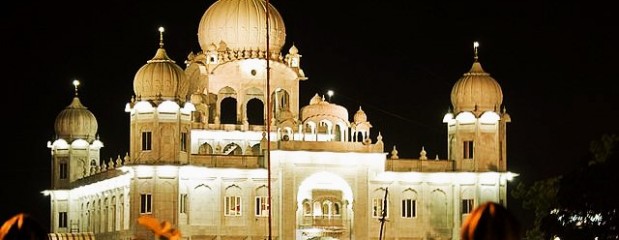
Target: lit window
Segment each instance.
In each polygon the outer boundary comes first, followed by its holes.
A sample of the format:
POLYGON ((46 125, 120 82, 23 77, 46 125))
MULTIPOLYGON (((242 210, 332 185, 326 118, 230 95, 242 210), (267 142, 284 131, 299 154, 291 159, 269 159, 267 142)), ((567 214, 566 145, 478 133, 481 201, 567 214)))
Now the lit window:
POLYGON ((336 202, 333 204, 332 215, 339 216, 341 215, 341 207, 339 202, 336 202))
POLYGON ((239 196, 226 196, 225 199, 225 210, 224 215, 227 216, 241 216, 241 197, 239 196))
POLYGON ((58 219, 58 227, 61 228, 66 228, 67 226, 67 221, 68 223, 67 216, 67 212, 59 212, 58 219))
POLYGON ((474 207, 474 200, 472 199, 463 199, 462 202, 462 214, 467 214, 472 212, 474 207))
POLYGON ((410 199, 402 199, 402 218, 412 218, 416 217, 416 200, 410 199))
POLYGON ((383 198, 374 198, 372 202, 372 217, 377 218, 381 218, 383 215, 383 213, 385 217, 388 217, 388 208, 383 198))
POLYGON ((60 163, 59 168, 59 178, 62 179, 67 179, 68 175, 68 166, 66 162, 62 162, 64 163, 60 163))
POLYGON ((180 203, 179 212, 182 213, 187 213, 187 201, 188 195, 186 194, 181 194, 180 197, 180 203))
POLYGON ((186 132, 182 132, 181 135, 180 141, 180 145, 181 151, 185 151, 186 153, 187 149, 187 134, 186 132))
POLYGON ((474 154, 473 156, 474 150, 473 152, 474 144, 472 140, 468 141, 464 141, 463 144, 463 158, 466 159, 473 159, 474 154))
POLYGON ((142 151, 148 151, 152 150, 152 132, 148 131, 149 132, 142 132, 142 151))
POLYGON ((148 214, 152 213, 152 194, 141 194, 140 197, 140 213, 143 214, 148 214))
POLYGON ((327 200, 326 201, 322 203, 322 210, 323 216, 329 216, 331 215, 330 208, 331 202, 327 200))
POLYGON ((269 212, 269 208, 268 199, 266 196, 258 196, 256 197, 255 214, 257 216, 268 216, 269 212))
POLYGON ((309 200, 304 200, 303 204, 304 214, 306 216, 311 216, 312 212, 312 208, 310 203, 309 200))

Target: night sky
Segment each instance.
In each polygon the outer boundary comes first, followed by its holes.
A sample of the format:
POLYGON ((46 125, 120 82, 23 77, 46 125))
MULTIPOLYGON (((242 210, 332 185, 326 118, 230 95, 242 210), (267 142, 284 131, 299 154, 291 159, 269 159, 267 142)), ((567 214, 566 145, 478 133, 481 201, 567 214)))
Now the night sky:
MULTIPOLYGON (((509 170, 520 174, 517 181, 529 182, 560 174, 576 167, 579 162, 588 158, 589 143, 605 133, 619 133, 619 86, 617 77, 619 29, 615 8, 600 2, 499 1, 495 3, 428 1, 342 1, 270 0, 284 18, 287 34, 285 52, 294 43, 302 56, 300 65, 310 79, 301 83, 300 106, 307 105, 314 94, 326 95, 327 90, 334 90, 332 102, 348 108, 350 117, 362 106, 373 126, 372 138, 381 133, 387 152, 396 144, 401 158, 417 158, 423 145, 431 158, 446 158, 446 128, 441 119, 449 108, 451 87, 471 66, 473 59, 473 41, 480 41, 479 58, 483 67, 502 87, 505 106, 513 121, 508 124, 507 155, 509 170)), ((199 21, 205 11, 215 1, 81 1, 77 2, 24 0, 0 7, 0 42, 5 60, 0 64, 7 108, 3 112, 5 152, 0 173, 2 183, 0 217, 2 221, 19 212, 31 213, 45 224, 49 221, 49 199, 39 193, 49 188, 51 156, 46 143, 54 138, 54 122, 57 114, 69 104, 74 94, 72 79, 80 79, 79 95, 82 102, 98 119, 100 140, 104 143, 101 159, 115 158, 128 152, 129 116, 123 109, 133 94, 132 82, 136 71, 155 55, 159 39, 158 26, 165 26, 164 42, 169 56, 181 66, 189 53, 200 51, 196 35, 199 21)), ((520 216, 524 216, 517 201, 508 204, 520 216)))

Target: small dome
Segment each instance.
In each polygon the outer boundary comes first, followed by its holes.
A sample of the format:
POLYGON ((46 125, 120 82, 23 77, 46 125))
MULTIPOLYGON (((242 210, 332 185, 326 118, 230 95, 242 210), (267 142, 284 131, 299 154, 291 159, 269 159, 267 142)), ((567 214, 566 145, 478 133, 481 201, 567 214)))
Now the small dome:
POLYGON ((457 113, 464 111, 469 111, 479 113, 486 111, 498 111, 503 99, 503 96, 501 88, 497 81, 482 69, 481 64, 475 60, 469 72, 463 74, 463 75, 454 85, 451 92, 451 101, 454 108, 454 112, 457 113))
POLYGON ((83 139, 89 142, 95 140, 98 128, 98 124, 96 118, 92 112, 82 105, 78 97, 76 95, 69 106, 68 106, 57 115, 54 127, 56 135, 61 139, 64 139, 68 142, 78 139, 83 139))
POLYGON ((323 99, 316 93, 314 97, 311 98, 309 103, 310 105, 317 104, 323 101, 323 99))
POLYGON ((364 111, 363 111, 361 107, 359 107, 359 110, 354 114, 353 119, 354 123, 360 123, 367 122, 367 116, 364 111))
MULTIPOLYGON (((202 50, 205 52, 210 44, 216 44, 225 43, 227 47, 233 50, 266 50, 266 31, 262 30, 266 27, 266 1, 262 0, 218 0, 209 7, 203 15, 200 21, 198 29, 198 40, 202 50)), ((274 53, 278 53, 284 44, 286 34, 284 22, 279 12, 269 3, 269 50, 274 53)))
POLYGON ((298 54, 298 48, 293 44, 289 50, 289 53, 292 54, 298 54))
MULTIPOLYGON (((342 106, 335 104, 330 103, 321 98, 320 102, 316 103, 311 103, 301 109, 301 119, 304 121, 309 118, 336 118, 341 121, 348 122, 348 113, 347 109, 342 106)), ((316 100, 315 96, 312 100, 316 100)))
POLYGON ((188 82, 184 70, 168 57, 164 48, 160 47, 157 51, 155 56, 139 69, 135 75, 133 83, 134 92, 137 97, 142 100, 175 100, 179 99, 183 100, 187 97, 188 89, 188 82))

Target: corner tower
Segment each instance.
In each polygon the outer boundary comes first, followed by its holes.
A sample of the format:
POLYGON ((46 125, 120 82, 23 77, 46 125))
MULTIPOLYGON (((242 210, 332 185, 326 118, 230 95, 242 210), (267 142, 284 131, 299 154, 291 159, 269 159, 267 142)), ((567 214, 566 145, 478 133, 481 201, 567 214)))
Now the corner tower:
POLYGON ((95 173, 99 170, 100 162, 100 150, 104 144, 96 138, 98 127, 96 116, 82 104, 78 96, 78 91, 79 81, 74 80, 75 94, 70 104, 57 115, 54 126, 56 137, 53 142, 48 142, 48 146, 51 150, 52 158, 52 182, 51 180, 52 189, 69 189, 72 183, 77 180, 95 173))
POLYGON ((135 75, 133 85, 135 96, 127 105, 125 111, 130 113, 130 158, 133 163, 142 164, 183 163, 188 161, 191 112, 194 108, 191 104, 187 104, 188 83, 183 69, 167 56, 163 41, 164 28, 159 28, 160 36, 159 46, 154 57, 139 69, 135 75))
POLYGON ((456 170, 476 172, 493 171, 503 172, 507 170, 506 157, 506 123, 512 120, 503 107, 501 112, 503 97, 502 90, 497 81, 484 71, 478 58, 478 43, 474 42, 475 55, 473 64, 470 70, 461 77, 454 85, 451 92, 451 100, 453 111, 446 114, 442 122, 447 123, 448 141, 448 159, 456 162, 456 170))

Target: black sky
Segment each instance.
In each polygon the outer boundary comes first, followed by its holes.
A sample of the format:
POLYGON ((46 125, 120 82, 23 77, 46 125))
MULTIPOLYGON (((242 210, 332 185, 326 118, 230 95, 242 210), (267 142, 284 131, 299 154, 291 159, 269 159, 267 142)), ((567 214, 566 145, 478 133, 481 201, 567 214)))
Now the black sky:
MULTIPOLYGON (((347 107, 351 116, 361 105, 373 127, 373 139, 380 131, 388 151, 396 144, 401 157, 416 158, 423 145, 430 156, 446 157, 446 129, 441 120, 450 106, 451 87, 471 66, 473 58, 473 41, 480 41, 479 55, 482 67, 502 85, 505 106, 513 121, 508 125, 508 163, 510 170, 520 174, 520 181, 531 181, 559 174, 577 166, 578 162, 587 157, 589 142, 600 138, 603 133, 619 133, 619 80, 615 72, 618 65, 619 22, 614 8, 604 2, 584 1, 498 1, 494 3, 429 1, 350 1, 270 0, 284 17, 287 33, 285 51, 294 43, 302 54, 301 65, 309 79, 301 84, 301 105, 305 105, 315 93, 325 94, 329 88, 335 91, 332 102, 347 107)), ((50 186, 50 152, 46 145, 54 136, 53 126, 56 115, 69 104, 73 95, 72 79, 81 79, 80 99, 98 118, 100 137, 104 144, 102 160, 128 152, 128 116, 123 107, 133 95, 132 80, 138 69, 153 57, 158 45, 158 26, 165 27, 165 46, 169 55, 181 66, 191 51, 198 52, 197 27, 203 13, 213 1, 86 1, 72 2, 27 0, 0 7, 0 42, 6 57, 1 65, 8 108, 3 113, 5 128, 5 156, 0 174, 2 183, 0 217, 6 219, 16 212, 30 212, 47 223, 49 214, 49 200, 39 193, 50 186)))

